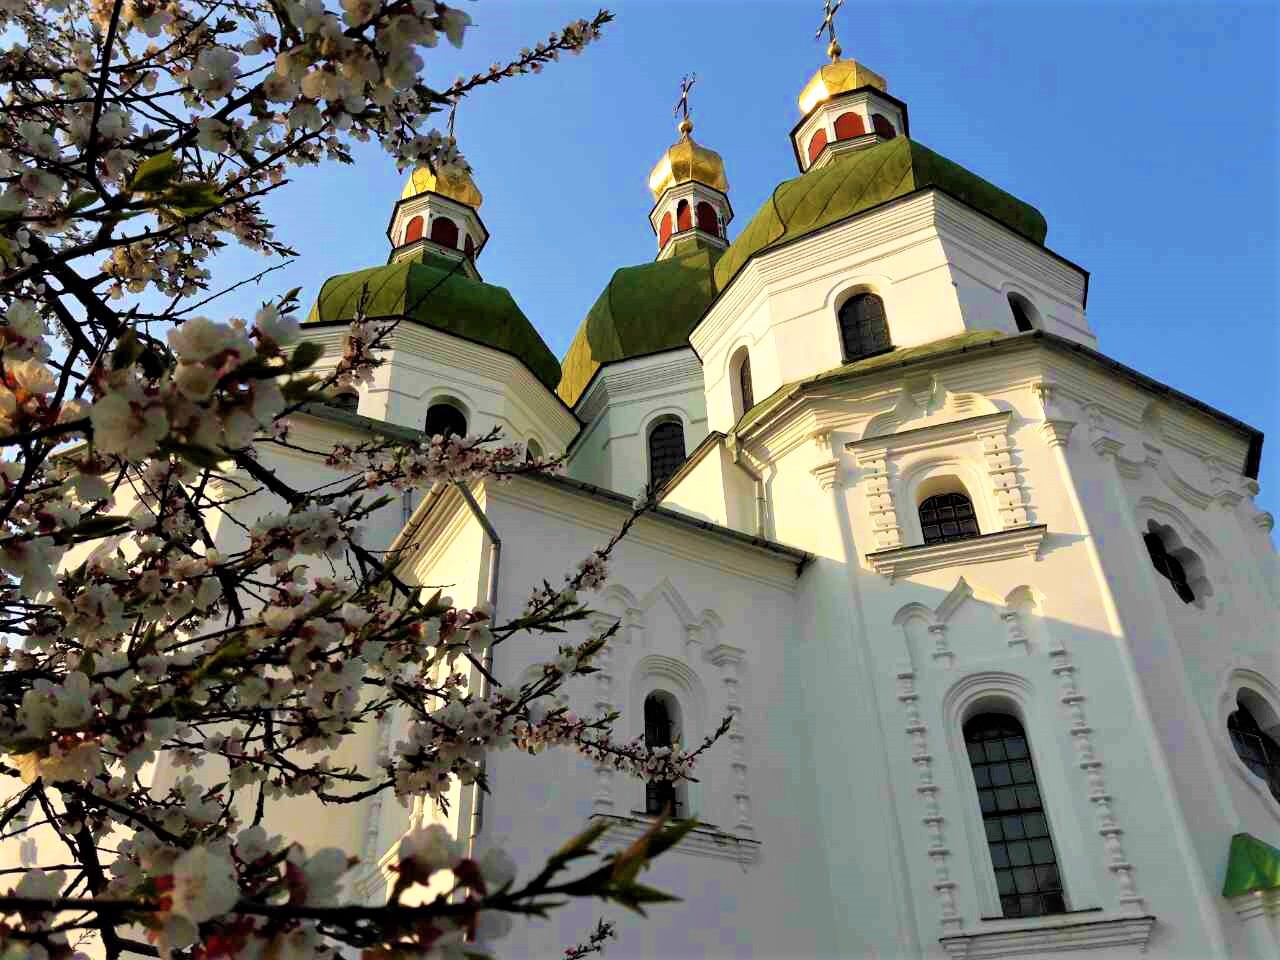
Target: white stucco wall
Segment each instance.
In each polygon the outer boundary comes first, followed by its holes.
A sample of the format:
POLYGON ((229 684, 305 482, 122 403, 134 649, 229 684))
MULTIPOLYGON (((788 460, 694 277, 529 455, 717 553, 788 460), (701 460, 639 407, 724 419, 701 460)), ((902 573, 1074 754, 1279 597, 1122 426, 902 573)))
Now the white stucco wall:
POLYGON ((692 451, 707 434, 702 372, 692 350, 682 348, 602 366, 574 409, 584 425, 567 465, 568 476, 633 496, 650 481, 648 439, 650 431, 665 419, 677 419, 683 428, 686 453, 692 451))

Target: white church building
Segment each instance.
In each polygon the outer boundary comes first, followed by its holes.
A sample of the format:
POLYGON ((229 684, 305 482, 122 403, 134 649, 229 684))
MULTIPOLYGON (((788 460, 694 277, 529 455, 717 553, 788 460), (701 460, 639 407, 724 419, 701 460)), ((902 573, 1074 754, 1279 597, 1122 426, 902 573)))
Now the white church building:
MULTIPOLYGON (((624 845, 669 801, 701 826, 651 868, 644 881, 683 898, 642 918, 589 901, 517 927, 497 948, 507 957, 558 957, 603 915, 620 924, 608 958, 1039 958, 1074 951, 1082 957, 1273 958, 1280 956, 1280 591, 1269 516, 1254 505, 1262 437, 1255 429, 1107 357, 1087 319, 1088 272, 1045 246, 1047 223, 1038 210, 912 139, 907 106, 865 65, 836 58, 804 86, 792 138, 799 174, 779 184, 730 242, 730 191, 722 158, 693 139, 689 121, 649 175, 657 257, 610 278, 563 359, 557 360, 506 290, 484 283, 476 264, 489 239, 472 179, 414 172, 391 216, 389 263, 327 280, 303 330, 335 359, 362 296, 370 319, 403 317, 373 383, 295 419, 295 441, 315 449, 372 435, 501 430, 538 453, 567 455, 564 475, 450 488, 385 509, 367 542, 405 547, 401 576, 447 589, 459 605, 493 599, 499 618, 517 613, 542 577, 557 579, 619 528, 646 483, 661 502, 618 548, 593 629, 621 623, 597 674, 571 685, 574 710, 622 712, 618 734, 693 745, 730 713, 734 723, 685 785, 643 784, 565 752, 531 758, 510 750, 489 760, 490 795, 458 792, 447 822, 480 844, 508 841, 530 870, 595 817, 612 824, 605 844, 624 845)), ((384 863, 412 818, 441 819, 429 804, 413 811, 380 799, 291 819, 363 858, 355 889, 373 902, 386 895, 384 863)), ((554 638, 499 647, 494 671, 513 684, 554 646, 554 638)), ((324 466, 278 451, 272 468, 313 481, 324 466)), ((349 749, 375 751, 398 738, 394 718, 349 749)))

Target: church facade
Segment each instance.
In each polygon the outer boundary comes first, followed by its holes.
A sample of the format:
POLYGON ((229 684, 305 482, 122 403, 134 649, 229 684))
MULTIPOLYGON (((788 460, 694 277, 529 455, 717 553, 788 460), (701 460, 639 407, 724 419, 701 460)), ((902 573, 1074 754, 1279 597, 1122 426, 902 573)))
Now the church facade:
MULTIPOLYGON (((619 547, 593 629, 621 625, 596 675, 573 685, 572 708, 583 714, 621 710, 619 735, 694 745, 728 714, 734 722, 686 785, 642 784, 570 755, 491 757, 491 795, 457 792, 447 822, 478 845, 511 840, 531 868, 595 817, 611 824, 605 844, 626 844, 667 804, 701 823, 645 880, 682 898, 640 920, 585 902, 516 928, 500 947, 508 956, 557 956, 603 913, 620 922, 614 957, 1040 958, 1071 950, 1088 957, 1265 958, 1280 955, 1280 664, 1274 630, 1280 592, 1269 516, 1253 505, 1262 437, 1252 428, 1106 357, 1087 318, 1088 272, 1045 246, 1047 224, 1038 210, 912 139, 907 106, 873 70, 837 56, 803 87, 792 137, 799 175, 780 184, 730 243, 729 186, 722 158, 693 139, 689 121, 649 175, 656 260, 616 271, 559 361, 505 290, 483 283, 475 262, 489 239, 472 179, 414 172, 391 216, 389 263, 326 281, 303 332, 337 358, 352 317, 403 318, 372 384, 296 419, 298 445, 316 447, 378 434, 502 431, 538 454, 566 454, 564 475, 446 489, 384 509, 368 545, 403 547, 402 577, 514 615, 543 577, 558 578, 618 529, 640 487, 658 489, 658 505, 619 547)), ((365 859, 356 889, 374 901, 386 892, 384 865, 411 819, 440 819, 429 803, 411 811, 377 800, 322 814, 315 829, 365 859)), ((536 642, 496 650, 496 674, 513 684, 553 646, 536 642)), ((392 718, 349 749, 377 751, 398 737, 392 718)), ((314 478, 323 466, 278 452, 272 468, 314 478)))

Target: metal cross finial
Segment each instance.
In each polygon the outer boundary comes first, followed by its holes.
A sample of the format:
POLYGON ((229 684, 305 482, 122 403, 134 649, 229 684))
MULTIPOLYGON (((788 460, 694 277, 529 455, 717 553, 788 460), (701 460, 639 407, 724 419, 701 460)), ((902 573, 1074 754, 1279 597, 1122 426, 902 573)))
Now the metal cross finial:
POLYGON ((460 97, 455 96, 451 102, 447 126, 448 134, 452 140, 454 137, 454 130, 457 110, 460 97))
POLYGON ((824 0, 824 19, 815 34, 815 39, 821 39, 824 29, 828 34, 829 40, 828 53, 834 63, 840 57, 841 49, 836 37, 834 22, 835 16, 845 0, 824 0))
POLYGON ((681 82, 680 97, 673 110, 673 115, 682 114, 683 118, 687 120, 689 116, 689 109, 688 100, 690 92, 696 82, 696 73, 691 73, 683 78, 681 82))

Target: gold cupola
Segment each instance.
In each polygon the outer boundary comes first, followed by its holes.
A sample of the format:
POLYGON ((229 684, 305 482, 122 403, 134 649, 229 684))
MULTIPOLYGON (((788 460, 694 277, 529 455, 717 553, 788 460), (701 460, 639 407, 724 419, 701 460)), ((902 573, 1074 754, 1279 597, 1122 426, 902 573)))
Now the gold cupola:
POLYGON ((392 247, 391 262, 430 257, 463 260, 462 271, 473 278, 479 278, 474 262, 487 241, 488 233, 477 211, 484 200, 469 172, 447 173, 422 166, 414 169, 407 178, 387 232, 392 247))
POLYGON ((818 69, 800 93, 798 100, 800 112, 806 115, 820 104, 840 94, 864 87, 872 87, 884 93, 888 92, 887 83, 884 77, 852 59, 837 59, 818 69))
POLYGON ((729 188, 725 173, 723 161, 718 153, 699 144, 691 138, 694 123, 686 116, 679 125, 680 139, 666 151, 651 172, 648 184, 655 201, 659 200, 668 188, 693 181, 697 181, 722 193, 727 193, 729 188))
POLYGON ((402 191, 401 200, 408 200, 421 194, 431 192, 471 207, 477 209, 482 205, 483 197, 468 172, 457 174, 436 173, 425 167, 417 167, 410 174, 402 191))
POLYGON ((909 135, 907 105, 889 94, 885 78, 853 59, 841 59, 839 44, 833 41, 829 48, 830 62, 822 65, 812 76, 801 92, 797 102, 803 117, 791 133, 798 164, 802 172, 825 165, 842 153, 869 148, 900 135, 909 135))
POLYGON ((729 188, 723 161, 718 153, 695 142, 692 138, 693 122, 686 115, 678 125, 680 140, 666 150, 651 172, 647 183, 655 202, 650 214, 650 222, 657 236, 660 260, 676 255, 693 245, 723 249, 727 244, 726 228, 733 215, 727 194, 729 188))

